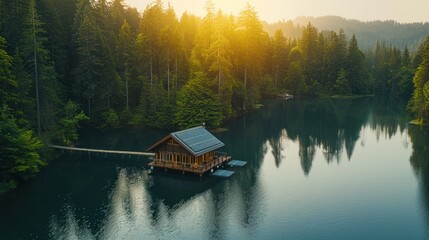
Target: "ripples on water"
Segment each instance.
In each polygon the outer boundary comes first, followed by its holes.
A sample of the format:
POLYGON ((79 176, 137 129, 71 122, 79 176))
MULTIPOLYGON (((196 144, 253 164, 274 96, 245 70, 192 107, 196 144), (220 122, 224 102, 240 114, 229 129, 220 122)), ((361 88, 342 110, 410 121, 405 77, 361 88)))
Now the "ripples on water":
MULTIPOLYGON (((245 168, 237 169, 232 179, 222 180, 206 176, 201 178, 187 174, 158 172, 148 176, 146 168, 149 160, 133 157, 74 154, 66 153, 47 167, 37 178, 13 192, 0 196, 0 231, 2 239, 229 239, 419 239, 427 237, 428 182, 429 135, 425 130, 408 126, 403 104, 368 99, 334 101, 330 100, 298 99, 267 102, 263 108, 245 117, 228 123, 229 131, 217 134, 226 145, 225 150, 236 159, 249 161, 245 168)), ((126 130, 105 131, 89 131, 82 135, 80 145, 86 147, 141 151, 168 133, 164 131, 126 130)))

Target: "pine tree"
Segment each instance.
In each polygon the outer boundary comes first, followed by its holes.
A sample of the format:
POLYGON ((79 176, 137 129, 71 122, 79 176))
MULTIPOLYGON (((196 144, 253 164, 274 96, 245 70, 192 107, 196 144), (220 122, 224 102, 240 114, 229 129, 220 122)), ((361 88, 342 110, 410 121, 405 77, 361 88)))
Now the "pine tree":
MULTIPOLYGON (((44 23, 43 28, 46 32, 47 39, 44 44, 44 47, 49 50, 50 54, 50 59, 57 75, 58 80, 62 85, 70 87, 69 82, 66 77, 68 76, 67 71, 70 71, 68 66, 67 55, 68 33, 66 31, 64 24, 61 20, 64 14, 69 14, 69 13, 59 12, 56 4, 67 4, 67 2, 51 0, 38 0, 36 5, 37 11, 40 16, 40 20, 44 23), (62 14, 60 19, 60 13, 62 14)), ((71 9, 66 9, 67 12, 71 9)))
POLYGON ((148 55, 147 64, 147 71, 152 86, 153 85, 155 76, 160 77, 162 76, 162 65, 161 57, 162 47, 161 30, 164 26, 164 17, 165 15, 162 3, 162 1, 158 0, 147 7, 144 12, 142 17, 140 29, 141 33, 147 41, 147 51, 148 55))
POLYGON ((368 81, 368 74, 366 68, 365 61, 365 57, 358 47, 358 43, 355 35, 353 35, 349 45, 347 59, 347 68, 346 66, 347 77, 349 81, 352 93, 353 94, 362 94, 366 93, 369 84, 368 81))
POLYGON ((410 106, 412 111, 416 116, 418 122, 426 125, 429 121, 429 36, 423 44, 422 62, 419 66, 415 74, 413 79, 414 85, 414 91, 412 99, 410 101, 410 106))
POLYGON ((114 54, 117 40, 116 36, 120 29, 111 24, 114 20, 112 14, 111 8, 107 0, 99 0, 94 7, 94 16, 97 29, 97 40, 99 41, 98 50, 100 62, 102 66, 100 70, 100 76, 98 80, 99 83, 95 90, 94 109, 102 115, 107 115, 111 112, 113 107, 119 108, 120 107, 118 103, 123 99, 121 92, 116 89, 125 89, 120 87, 120 77, 116 70, 115 54, 114 54))
POLYGON ((170 4, 165 14, 164 26, 161 30, 160 35, 162 40, 162 50, 163 57, 162 62, 165 62, 164 68, 166 71, 164 75, 166 75, 167 83, 167 94, 170 102, 170 95, 171 90, 176 88, 177 73, 178 67, 178 59, 183 49, 183 42, 182 35, 179 31, 179 23, 172 7, 171 8, 170 4), (173 65, 175 69, 175 74, 174 79, 172 74, 173 70, 173 65))
POLYGON ((37 109, 36 113, 32 112, 27 115, 37 115, 37 131, 39 135, 44 131, 47 131, 51 129, 55 126, 55 117, 61 104, 60 93, 62 89, 57 80, 57 75, 50 57, 51 57, 50 51, 44 47, 47 41, 46 34, 36 8, 35 1, 33 0, 29 2, 29 7, 22 26, 22 39, 20 39, 19 44, 15 50, 17 54, 13 57, 24 62, 31 62, 31 65, 19 65, 23 69, 16 69, 16 77, 28 74, 32 76, 32 86, 35 86, 35 90, 34 95, 30 92, 33 99, 35 99, 37 109))
POLYGON ((133 65, 133 59, 135 59, 134 55, 135 51, 135 43, 134 38, 132 34, 130 25, 125 19, 120 30, 118 37, 118 42, 116 47, 118 67, 120 75, 125 83, 126 109, 128 112, 129 108, 129 76, 131 72, 131 68, 133 65))
POLYGON ((194 48, 194 43, 198 30, 198 24, 199 20, 196 16, 185 13, 187 12, 183 13, 180 19, 180 29, 182 29, 184 38, 184 45, 187 57, 188 56, 190 56, 193 48, 194 48))
POLYGON ((194 47, 191 54, 191 75, 197 72, 203 71, 208 74, 210 66, 210 62, 208 62, 208 56, 210 47, 212 43, 212 37, 216 35, 214 35, 216 27, 215 22, 215 12, 214 5, 213 1, 209 0, 206 3, 206 14, 202 21, 194 40, 194 47))
POLYGON ((46 164, 42 161, 38 152, 43 146, 41 142, 34 136, 32 131, 23 129, 18 126, 15 117, 11 114, 11 109, 4 105, 0 108, 0 188, 0 192, 15 188, 20 181, 28 179, 38 172, 41 166, 46 164))
POLYGON ((274 79, 274 87, 277 92, 277 88, 282 86, 281 81, 281 80, 285 78, 287 73, 288 59, 288 54, 289 52, 287 46, 287 40, 284 36, 282 30, 278 29, 275 33, 272 40, 273 46, 273 56, 272 54, 273 61, 273 65, 274 69, 273 73, 274 79))
POLYGON ((242 75, 245 92, 245 99, 248 99, 243 102, 243 110, 246 110, 247 101, 251 108, 259 101, 258 79, 262 79, 262 61, 264 58, 262 54, 266 50, 262 48, 263 44, 263 32, 262 25, 253 7, 248 2, 246 7, 240 14, 238 18, 238 28, 241 47, 240 51, 236 53, 242 56, 239 60, 242 71, 242 75))
POLYGON ((350 95, 351 93, 350 86, 347 78, 346 77, 346 71, 343 69, 342 69, 338 72, 338 76, 337 78, 334 86, 333 87, 332 93, 335 95, 336 94, 344 96, 350 95))
POLYGON ((322 74, 321 73, 321 69, 323 69, 323 49, 324 47, 319 36, 317 28, 309 23, 303 30, 301 39, 299 45, 302 51, 302 65, 303 71, 308 88, 308 93, 312 95, 318 95, 320 90, 320 83, 322 74))
POLYGON ((221 108, 221 102, 219 96, 206 87, 207 81, 209 81, 203 73, 198 73, 195 78, 188 82, 179 93, 177 103, 177 110, 175 114, 175 123, 182 129, 200 125, 204 123, 209 127, 218 127, 221 123, 223 118, 221 108))
POLYGON ((126 14, 124 6, 124 0, 114 0, 112 1, 111 2, 110 10, 112 17, 113 28, 114 30, 118 30, 122 29, 124 21, 126 21, 126 14))
POLYGON ((74 40, 78 57, 76 68, 74 70, 76 81, 74 89, 77 96, 83 103, 85 98, 87 102, 87 114, 90 118, 92 114, 91 107, 95 97, 95 91, 99 84, 98 78, 100 77, 102 68, 99 51, 98 30, 93 13, 93 10, 88 0, 80 0, 79 3, 76 15, 75 22, 76 35, 74 40))
POLYGON ((302 68, 299 62, 294 62, 289 66, 286 85, 288 91, 294 95, 302 95, 306 93, 307 91, 307 86, 302 68))
POLYGON ((226 17, 219 11, 215 18, 216 24, 215 32, 212 37, 212 42, 208 50, 207 57, 207 61, 209 64, 209 68, 207 73, 211 78, 215 80, 216 84, 214 84, 216 91, 221 97, 224 108, 224 116, 229 117, 232 113, 231 105, 232 93, 232 84, 233 80, 232 73, 233 66, 231 60, 232 50, 231 50, 229 41, 225 35, 226 23, 227 25, 226 17))
POLYGON ((411 58, 410 53, 407 46, 404 49, 402 56, 401 61, 402 66, 409 67, 410 67, 411 62, 411 58))
POLYGON ((0 37, 0 105, 6 104, 9 106, 16 106, 18 101, 18 97, 17 92, 18 84, 12 72, 12 63, 13 63, 12 59, 5 50, 5 46, 6 42, 4 38, 0 37))

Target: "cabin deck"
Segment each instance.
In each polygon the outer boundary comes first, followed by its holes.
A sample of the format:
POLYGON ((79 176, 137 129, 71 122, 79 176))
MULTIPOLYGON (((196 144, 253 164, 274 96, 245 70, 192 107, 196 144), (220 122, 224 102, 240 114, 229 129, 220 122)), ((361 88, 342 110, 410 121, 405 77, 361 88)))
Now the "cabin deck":
POLYGON ((156 167, 154 168, 159 168, 175 170, 184 172, 188 172, 198 174, 201 176, 205 173, 223 164, 231 159, 231 157, 226 155, 222 155, 224 156, 218 156, 215 160, 199 165, 185 164, 177 163, 173 163, 170 161, 163 160, 159 160, 159 159, 149 163, 149 166, 156 167))

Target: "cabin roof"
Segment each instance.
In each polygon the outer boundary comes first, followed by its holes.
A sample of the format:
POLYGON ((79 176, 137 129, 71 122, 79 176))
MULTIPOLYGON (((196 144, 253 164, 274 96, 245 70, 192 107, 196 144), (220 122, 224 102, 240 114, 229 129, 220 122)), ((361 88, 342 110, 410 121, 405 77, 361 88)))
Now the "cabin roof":
POLYGON ((203 127, 199 126, 200 127, 196 127, 172 133, 158 142, 154 144, 154 145, 147 149, 147 151, 150 151, 160 144, 164 142, 171 137, 173 138, 183 147, 189 152, 195 156, 199 156, 206 153, 217 149, 224 146, 224 143, 223 143, 207 130, 203 127))

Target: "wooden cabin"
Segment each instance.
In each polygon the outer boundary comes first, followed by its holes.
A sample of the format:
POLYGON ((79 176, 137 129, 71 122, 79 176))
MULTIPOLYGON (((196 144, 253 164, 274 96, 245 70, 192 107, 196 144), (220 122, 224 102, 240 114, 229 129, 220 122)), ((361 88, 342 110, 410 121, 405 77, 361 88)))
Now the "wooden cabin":
POLYGON ((224 146, 224 144, 207 130, 203 127, 195 127, 170 134, 147 149, 146 151, 155 153, 154 162, 149 163, 150 167, 179 170, 183 172, 190 172, 199 174, 200 176, 204 173, 220 166, 231 159, 226 153, 219 152, 215 151, 224 146))

